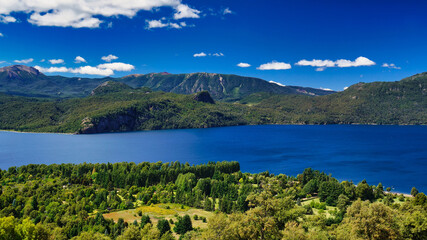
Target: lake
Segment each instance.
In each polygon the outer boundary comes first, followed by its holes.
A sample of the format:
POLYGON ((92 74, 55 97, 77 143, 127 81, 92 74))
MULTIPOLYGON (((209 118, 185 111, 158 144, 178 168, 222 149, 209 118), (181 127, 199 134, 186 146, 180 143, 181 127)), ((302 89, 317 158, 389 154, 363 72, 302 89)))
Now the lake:
POLYGON ((371 185, 381 183, 386 187, 393 187, 395 191, 409 193, 413 185, 421 191, 427 191, 427 126, 382 126, 348 125, 301 126, 293 125, 265 125, 263 126, 247 126, 201 129, 166 130, 88 135, 76 135, 33 133, 0 132, 0 169, 7 169, 12 166, 31 164, 39 164, 97 162, 101 163, 126 161, 139 163, 144 161, 155 162, 160 161, 167 162, 174 161, 187 162, 191 164, 207 163, 209 161, 239 161, 243 172, 255 172, 269 171, 276 174, 296 175, 308 167, 328 173, 340 180, 352 180, 357 183, 365 178, 371 185))

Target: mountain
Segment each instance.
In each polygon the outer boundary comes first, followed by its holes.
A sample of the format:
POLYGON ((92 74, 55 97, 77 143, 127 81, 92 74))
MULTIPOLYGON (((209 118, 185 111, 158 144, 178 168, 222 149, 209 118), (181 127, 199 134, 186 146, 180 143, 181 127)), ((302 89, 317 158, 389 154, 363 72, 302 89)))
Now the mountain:
POLYGON ((93 89, 102 83, 108 81, 112 81, 121 82, 134 88, 147 87, 155 91, 160 91, 177 93, 182 94, 192 94, 203 91, 209 91, 214 99, 230 101, 238 100, 255 92, 266 92, 276 94, 293 94, 314 96, 331 94, 334 91, 327 91, 319 89, 291 86, 283 86, 257 78, 245 77, 234 75, 209 73, 174 74, 164 73, 136 74, 127 76, 120 78, 85 78, 54 76, 47 76, 40 72, 35 68, 19 65, 0 68, 0 92, 14 95, 38 97, 70 98, 75 97, 84 97, 90 95, 93 89))
POLYGON ((203 91, 208 91, 214 99, 221 100, 226 100, 230 101, 237 100, 256 92, 266 92, 274 94, 291 94, 315 96, 331 94, 334 91, 327 91, 319 89, 291 86, 284 86, 256 78, 248 77, 244 77, 236 75, 211 73, 172 74, 164 73, 154 73, 142 75, 129 75, 116 80, 122 82, 134 87, 148 87, 156 91, 172 92, 182 94, 191 94, 203 91))
MULTIPOLYGON (((353 85, 344 91, 324 96, 291 95, 255 93, 241 100, 244 101, 250 99, 251 104, 233 103, 215 101, 207 91, 186 95, 157 91, 153 92, 146 87, 138 88, 133 88, 123 83, 109 80, 94 88, 92 95, 82 98, 63 99, 35 98, 0 94, 0 129, 35 132, 92 133, 166 129, 215 127, 239 125, 282 124, 427 124, 427 73, 423 73, 395 82, 384 82, 360 83, 353 85)), ((27 76, 27 72, 19 72, 15 77, 23 78, 27 76)))
POLYGON ((255 107, 267 109, 273 109, 280 112, 287 112, 286 118, 280 120, 281 122, 292 123, 315 124, 336 124, 334 123, 346 124, 427 124, 427 73, 421 73, 399 81, 393 82, 385 82, 359 83, 351 86, 343 92, 335 93, 330 95, 311 98, 303 96, 272 96, 260 101, 255 107))

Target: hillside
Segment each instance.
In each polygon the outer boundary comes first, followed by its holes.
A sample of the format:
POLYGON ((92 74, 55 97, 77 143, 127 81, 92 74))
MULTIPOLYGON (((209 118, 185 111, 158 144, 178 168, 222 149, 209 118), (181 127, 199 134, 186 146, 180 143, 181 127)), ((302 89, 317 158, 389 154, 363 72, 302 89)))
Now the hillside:
MULTIPOLYGON (((259 108, 266 109, 287 113, 283 119, 277 119, 273 122, 308 124, 427 124, 427 73, 423 73, 395 82, 384 82, 360 83, 353 85, 343 92, 336 93, 326 96, 321 96, 313 98, 302 96, 268 96, 255 105, 259 108)), ((246 99, 257 99, 250 96, 246 99)))
POLYGON ((206 96, 202 98, 191 95, 181 95, 172 93, 156 92, 147 92, 146 88, 141 88, 96 95, 84 98, 79 98, 57 101, 5 95, 0 93, 0 129, 36 132, 85 133, 116 132, 121 131, 150 130, 188 128, 201 128, 236 125, 259 124, 265 124, 258 115, 260 111, 252 113, 250 108, 245 106, 219 102, 214 104, 210 102, 205 102, 206 96))
POLYGON ((277 94, 293 94, 314 96, 330 94, 334 92, 319 89, 290 86, 281 86, 261 79, 241 76, 211 73, 174 74, 164 73, 140 74, 131 75, 120 78, 86 78, 54 76, 47 76, 40 72, 35 68, 19 65, 0 68, 0 92, 14 95, 34 97, 43 97, 62 98, 85 97, 91 94, 92 90, 102 83, 108 81, 112 81, 121 82, 134 88, 147 87, 157 91, 171 92, 182 94, 192 94, 203 91, 209 91, 214 99, 219 100, 226 100, 233 101, 256 92, 267 92, 277 94))
POLYGON ((241 100, 251 104, 229 103, 213 100, 208 92, 187 95, 161 92, 153 92, 147 88, 133 88, 120 82, 108 81, 95 88, 89 97, 58 100, 41 98, 33 98, 0 94, 0 129, 36 132, 91 133, 165 129, 194 128, 200 128, 255 124, 427 124, 427 100, 426 96, 427 74, 423 73, 395 82, 380 82, 355 84, 344 91, 325 96, 280 95, 256 93, 241 100))

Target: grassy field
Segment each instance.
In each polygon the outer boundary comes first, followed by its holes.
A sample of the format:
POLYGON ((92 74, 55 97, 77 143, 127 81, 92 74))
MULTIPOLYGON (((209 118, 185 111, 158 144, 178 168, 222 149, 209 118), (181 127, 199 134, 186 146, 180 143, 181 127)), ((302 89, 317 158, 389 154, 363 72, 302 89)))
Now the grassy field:
MULTIPOLYGON (((109 219, 113 219, 116 223, 119 218, 123 218, 125 222, 133 223, 136 219, 139 223, 141 218, 139 215, 139 210, 143 214, 149 215, 152 222, 154 227, 160 219, 165 219, 169 220, 172 219, 175 223, 177 220, 177 216, 183 216, 187 214, 192 218, 193 228, 207 228, 207 223, 205 223, 201 220, 194 220, 194 215, 202 216, 208 219, 214 215, 214 213, 206 211, 199 209, 192 208, 179 204, 167 203, 165 204, 159 204, 148 206, 142 206, 135 209, 132 209, 114 212, 103 214, 104 218, 109 219)), ((175 227, 172 223, 171 228, 175 227)))
MULTIPOLYGON (((314 215, 318 215, 322 213, 322 212, 324 213, 326 217, 331 217, 330 211, 337 211, 337 208, 335 207, 330 206, 326 206, 326 210, 320 210, 315 208, 311 208, 313 209, 313 213, 314 215)), ((301 205, 310 205, 311 201, 312 202, 320 203, 320 199, 317 197, 313 198, 312 198, 305 201, 301 201, 301 205)))

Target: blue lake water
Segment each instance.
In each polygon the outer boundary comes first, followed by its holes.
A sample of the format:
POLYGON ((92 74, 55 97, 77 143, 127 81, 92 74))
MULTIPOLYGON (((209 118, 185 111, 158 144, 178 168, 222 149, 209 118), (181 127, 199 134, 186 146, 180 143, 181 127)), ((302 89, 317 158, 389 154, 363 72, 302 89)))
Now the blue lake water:
POLYGON ((352 180, 356 183, 364 179, 376 186, 380 181, 386 187, 394 187, 395 191, 409 193, 413 185, 423 192, 427 191, 427 126, 372 126, 350 125, 330 125, 322 126, 269 125, 265 126, 245 126, 218 128, 150 131, 89 135, 73 135, 0 132, 0 169, 29 164, 38 164, 96 162, 102 163, 126 161, 139 163, 144 161, 155 162, 160 161, 167 162, 174 161, 187 162, 191 164, 207 163, 209 161, 239 161, 243 172, 261 172, 267 170, 274 174, 282 173, 294 176, 308 167, 330 173, 339 180, 352 180))

